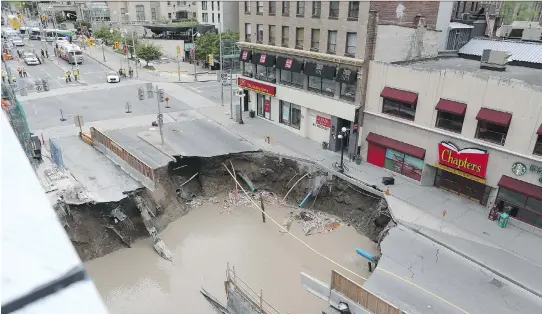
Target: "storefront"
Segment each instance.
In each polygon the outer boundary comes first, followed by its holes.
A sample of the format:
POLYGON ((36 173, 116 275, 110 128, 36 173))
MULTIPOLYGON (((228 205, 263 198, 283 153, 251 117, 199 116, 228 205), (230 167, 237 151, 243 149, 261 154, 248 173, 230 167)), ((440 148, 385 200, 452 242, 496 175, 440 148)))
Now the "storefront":
POLYGON ((405 143, 383 136, 373 133, 369 133, 366 139, 368 143, 367 162, 379 167, 384 168, 413 179, 417 181, 421 180, 424 163, 425 153, 425 149, 405 143))
POLYGON ((503 175, 498 184, 499 188, 496 199, 495 204, 502 210, 509 213, 511 217, 519 220, 539 228, 542 228, 542 187, 538 186, 516 179, 503 175))
POLYGON ((273 55, 265 53, 253 53, 252 58, 252 63, 256 65, 256 71, 253 77, 260 80, 272 83, 276 83, 276 68, 275 70, 276 57, 273 55))
POLYGON ((489 155, 487 151, 476 148, 468 148, 460 149, 451 142, 444 141, 438 144, 438 161, 434 165, 437 169, 434 184, 435 186, 453 193, 480 203, 486 206, 491 188, 492 187, 486 186, 486 174, 489 155))
POLYGON ((238 86, 246 91, 250 91, 255 92, 253 97, 251 97, 248 92, 245 93, 245 100, 248 104, 248 98, 256 99, 256 104, 255 108, 250 108, 256 112, 256 115, 267 119, 271 119, 271 101, 274 97, 276 93, 276 87, 274 86, 258 82, 250 79, 238 77, 238 86))

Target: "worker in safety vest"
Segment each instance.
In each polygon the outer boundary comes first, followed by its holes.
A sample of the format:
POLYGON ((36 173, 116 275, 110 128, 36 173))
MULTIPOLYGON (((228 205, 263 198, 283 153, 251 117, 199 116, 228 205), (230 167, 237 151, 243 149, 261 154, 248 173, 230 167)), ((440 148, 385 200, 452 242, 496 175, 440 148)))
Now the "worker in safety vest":
POLYGON ((74 69, 73 71, 74 79, 77 81, 79 77, 79 69, 74 69))
POLYGON ((6 82, 6 78, 7 74, 5 71, 1 71, 2 82, 4 83, 6 82))

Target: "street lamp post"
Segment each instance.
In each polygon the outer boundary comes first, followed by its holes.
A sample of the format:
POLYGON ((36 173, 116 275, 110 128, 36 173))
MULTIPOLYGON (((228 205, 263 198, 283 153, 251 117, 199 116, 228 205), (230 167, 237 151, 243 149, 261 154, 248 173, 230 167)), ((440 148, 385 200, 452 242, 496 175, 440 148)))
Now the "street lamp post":
MULTIPOLYGON (((194 31, 194 28, 192 28, 192 35, 191 33, 194 55, 194 61, 193 59, 194 67, 194 74, 195 80, 197 83, 197 74, 196 57, 196 49, 194 36, 195 38, 196 34, 194 31)), ((198 34, 197 34, 198 36, 200 35, 198 34)))
POLYGON ((342 173, 344 172, 344 139, 346 136, 346 131, 347 131, 346 127, 342 127, 341 132, 338 136, 338 137, 341 142, 341 160, 339 168, 339 172, 342 173))
POLYGON ((244 90, 241 88, 239 88, 236 93, 236 96, 238 96, 240 101, 239 102, 239 124, 244 124, 243 118, 242 115, 243 110, 242 109, 242 103, 244 96, 244 90))

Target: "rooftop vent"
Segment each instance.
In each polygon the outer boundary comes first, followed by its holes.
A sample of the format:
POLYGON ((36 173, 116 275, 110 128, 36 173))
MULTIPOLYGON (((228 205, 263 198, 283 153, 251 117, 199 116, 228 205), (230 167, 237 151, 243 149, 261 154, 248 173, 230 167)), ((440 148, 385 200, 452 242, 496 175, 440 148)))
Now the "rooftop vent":
POLYGON ((511 53, 503 51, 492 50, 488 49, 484 49, 481 57, 481 61, 480 68, 485 69, 496 71, 505 71, 506 67, 506 64, 510 61, 511 53))

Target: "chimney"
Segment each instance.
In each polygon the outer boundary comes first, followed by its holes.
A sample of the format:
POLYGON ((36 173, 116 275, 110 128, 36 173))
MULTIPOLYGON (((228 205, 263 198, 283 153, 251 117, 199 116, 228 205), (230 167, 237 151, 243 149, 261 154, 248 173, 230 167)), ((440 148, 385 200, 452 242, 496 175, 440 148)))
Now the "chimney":
POLYGON ((378 11, 371 9, 369 12, 367 27, 367 34, 365 48, 364 58, 362 67, 360 93, 360 106, 357 113, 357 138, 353 142, 351 137, 349 152, 357 154, 358 150, 357 148, 360 135, 361 137, 361 128, 363 125, 364 111, 367 92, 368 79, 370 62, 374 60, 377 41, 378 17, 378 11))
POLYGON ((426 27, 426 20, 424 16, 419 14, 414 18, 414 23, 413 23, 417 28, 426 27))

